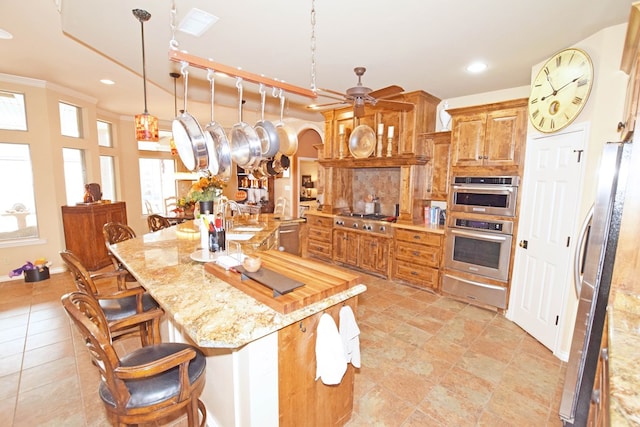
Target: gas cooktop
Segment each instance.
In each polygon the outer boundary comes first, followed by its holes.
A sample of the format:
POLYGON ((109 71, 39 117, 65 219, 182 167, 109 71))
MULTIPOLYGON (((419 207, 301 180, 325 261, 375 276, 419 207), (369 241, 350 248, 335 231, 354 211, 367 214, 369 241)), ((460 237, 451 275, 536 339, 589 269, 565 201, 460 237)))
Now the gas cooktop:
POLYGON ((346 213, 342 213, 337 216, 366 219, 390 222, 395 222, 396 217, 382 214, 369 214, 353 212, 346 213))

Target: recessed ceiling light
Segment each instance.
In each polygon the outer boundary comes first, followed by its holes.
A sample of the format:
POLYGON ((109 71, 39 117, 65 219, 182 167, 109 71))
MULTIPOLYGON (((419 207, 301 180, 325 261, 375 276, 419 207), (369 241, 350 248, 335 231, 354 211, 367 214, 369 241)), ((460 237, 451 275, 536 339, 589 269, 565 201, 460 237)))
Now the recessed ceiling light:
POLYGON ((100 82, 106 85, 114 85, 115 83, 115 82, 109 79, 101 79, 100 82))
POLYGON ((466 70, 471 73, 479 73, 487 69, 487 64, 483 62, 477 61, 478 62, 474 62, 467 66, 466 70))
POLYGON ((185 16, 180 23, 178 29, 183 32, 198 37, 202 35, 206 31, 216 22, 220 19, 218 17, 197 8, 192 8, 185 16))
POLYGON ((7 31, 2 29, 0 29, 0 39, 12 39, 13 37, 13 35, 7 31))

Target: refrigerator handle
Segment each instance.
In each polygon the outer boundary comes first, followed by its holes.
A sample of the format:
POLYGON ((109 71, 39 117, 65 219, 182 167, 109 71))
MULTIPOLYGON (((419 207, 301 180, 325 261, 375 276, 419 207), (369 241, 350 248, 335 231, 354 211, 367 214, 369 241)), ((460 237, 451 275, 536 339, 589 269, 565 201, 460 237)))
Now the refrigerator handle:
POLYGON ((576 293, 576 297, 580 298, 582 275, 582 269, 584 260, 586 253, 587 243, 586 238, 588 234, 590 225, 593 218, 594 209, 594 205, 592 205, 581 227, 575 253, 574 262, 574 288, 576 293))

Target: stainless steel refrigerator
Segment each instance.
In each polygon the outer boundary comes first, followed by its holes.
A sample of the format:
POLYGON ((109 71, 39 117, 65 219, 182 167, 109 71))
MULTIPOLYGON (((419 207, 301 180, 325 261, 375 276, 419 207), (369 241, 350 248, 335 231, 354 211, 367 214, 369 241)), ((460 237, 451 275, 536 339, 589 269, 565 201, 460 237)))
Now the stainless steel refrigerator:
POLYGON ((587 421, 607 306, 624 202, 624 196, 632 146, 632 143, 606 143, 598 172, 596 198, 593 209, 593 214, 589 227, 583 227, 583 231, 588 237, 583 247, 585 252, 576 254, 577 260, 582 260, 580 286, 576 289, 579 299, 577 313, 559 413, 565 426, 585 426, 587 421))

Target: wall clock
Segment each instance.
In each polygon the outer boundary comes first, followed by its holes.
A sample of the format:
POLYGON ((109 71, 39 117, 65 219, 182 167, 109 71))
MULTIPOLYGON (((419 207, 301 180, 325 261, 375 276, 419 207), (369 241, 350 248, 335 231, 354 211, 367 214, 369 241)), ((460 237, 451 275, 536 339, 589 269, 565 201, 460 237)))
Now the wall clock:
POLYGON ((552 56, 543 66, 533 81, 530 93, 528 110, 530 121, 537 130, 547 133, 555 132, 569 125, 579 114, 586 103, 590 93, 593 82, 593 65, 589 56, 583 49, 569 48, 561 51, 552 56))

